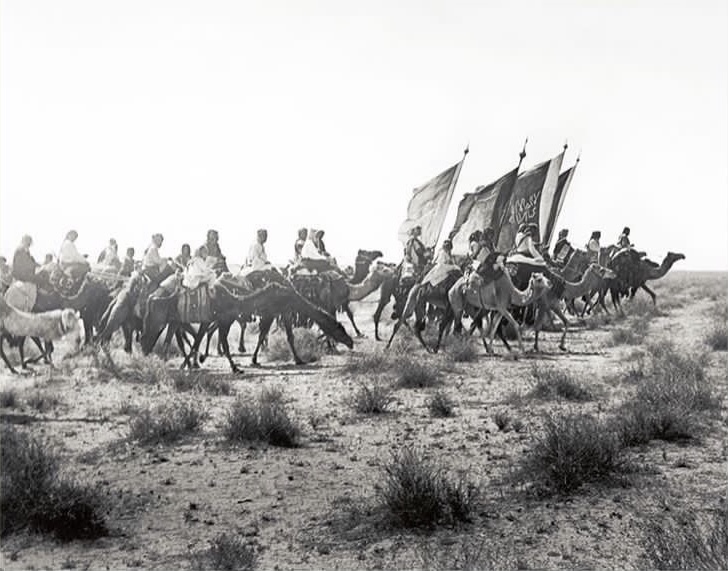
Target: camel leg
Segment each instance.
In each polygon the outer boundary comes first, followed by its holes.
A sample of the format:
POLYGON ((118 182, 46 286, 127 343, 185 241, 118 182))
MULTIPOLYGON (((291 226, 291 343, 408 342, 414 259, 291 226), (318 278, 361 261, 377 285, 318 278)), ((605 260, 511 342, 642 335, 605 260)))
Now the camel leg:
POLYGON ((505 347, 508 352, 512 352, 512 350, 509 343, 505 336, 504 331, 502 325, 502 321, 501 319, 499 325, 496 330, 496 331, 499 338, 503 343, 505 347))
POLYGON ((188 354, 184 355, 184 359, 180 369, 188 368, 192 368, 191 360, 193 357, 199 350, 202 340, 207 332, 211 324, 209 323, 201 323, 193 341, 193 344, 188 354))
POLYGON ((6 339, 6 335, 0 335, 0 356, 12 374, 18 374, 17 370, 13 368, 6 355, 4 351, 4 342, 6 339))
POLYGON ((373 319, 375 332, 375 340, 380 341, 382 340, 379 335, 379 324, 381 316, 386 306, 389 302, 391 297, 392 292, 386 291, 384 286, 382 286, 380 297, 377 307, 373 315, 373 319))
POLYGON ((642 289, 648 293, 651 297, 652 298, 653 306, 656 306, 656 295, 646 284, 642 284, 640 289, 642 289))
POLYGON ((244 340, 246 330, 247 326, 247 322, 246 318, 241 317, 237 320, 240 326, 240 334, 238 348, 238 352, 245 355, 246 351, 244 340))
POLYGON ((344 311, 351 323, 355 331, 356 336, 360 338, 365 336, 361 332, 356 325, 354 318, 353 313, 350 308, 348 302, 343 306, 344 311))
POLYGON ((498 328, 501 320, 501 314, 494 315, 492 314, 488 316, 486 327, 481 330, 482 341, 488 355, 493 355, 494 353, 492 343, 493 332, 498 328))
POLYGON ((284 326, 287 340, 292 352, 294 359, 295 365, 302 365, 306 363, 300 358, 295 349, 294 337, 292 325, 289 319, 284 318, 284 326))
POLYGON ((133 329, 129 321, 124 321, 121 325, 124 337, 124 351, 131 356, 132 352, 133 329))
POLYGON ((215 331, 216 325, 215 323, 207 332, 206 335, 206 339, 205 352, 199 356, 200 363, 204 363, 207 358, 209 357, 211 340, 213 332, 215 331))
POLYGON ((443 334, 448 327, 453 321, 455 316, 452 308, 448 305, 445 310, 445 313, 441 320, 437 342, 433 352, 437 353, 440 347, 443 334))
POLYGON ((556 304, 549 309, 556 314, 563 323, 564 327, 560 342, 559 347, 562 351, 566 351, 565 340, 567 334, 568 328, 568 320, 565 315, 560 308, 556 304))
POLYGON ((514 318, 507 309, 503 308, 498 310, 499 314, 515 329, 519 346, 521 351, 521 353, 525 353, 520 328, 518 324, 514 318))
POLYGON ((252 358, 252 366, 258 366, 258 355, 261 348, 264 340, 267 336, 274 320, 273 316, 262 316, 259 325, 259 329, 258 340, 252 358))
POLYGON ((228 335, 232 322, 228 321, 226 322, 218 322, 218 337, 225 355, 229 363, 233 373, 242 373, 242 371, 232 358, 229 348, 228 335))

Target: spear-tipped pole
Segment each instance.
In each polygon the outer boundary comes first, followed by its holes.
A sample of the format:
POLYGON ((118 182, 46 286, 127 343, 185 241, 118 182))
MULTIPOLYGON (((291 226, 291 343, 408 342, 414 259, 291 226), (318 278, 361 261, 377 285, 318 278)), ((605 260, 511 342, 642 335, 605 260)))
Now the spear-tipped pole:
POLYGON ((528 137, 526 137, 521 151, 519 154, 519 162, 518 166, 519 170, 523 160, 526 156, 526 146, 528 142, 528 137))

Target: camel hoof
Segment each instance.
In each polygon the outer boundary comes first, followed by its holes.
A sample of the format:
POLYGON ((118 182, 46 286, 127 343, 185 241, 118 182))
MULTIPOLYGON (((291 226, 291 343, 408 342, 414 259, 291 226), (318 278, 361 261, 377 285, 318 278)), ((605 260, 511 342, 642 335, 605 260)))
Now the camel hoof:
POLYGON ((239 347, 238 350, 238 352, 242 355, 246 354, 247 352, 245 347, 239 347))
POLYGON ((356 337, 360 339, 367 338, 365 337, 367 336, 362 333, 358 333, 357 332, 356 337))
POLYGON ((205 355, 201 355, 199 358, 199 362, 203 364, 204 364, 205 360, 206 362, 207 356, 205 355))
POLYGON ((301 359, 299 359, 294 361, 295 365, 300 366, 304 365, 307 363, 301 359))
POLYGON ((566 346, 563 345, 559 345, 559 349, 562 351, 566 352, 567 350, 566 346))

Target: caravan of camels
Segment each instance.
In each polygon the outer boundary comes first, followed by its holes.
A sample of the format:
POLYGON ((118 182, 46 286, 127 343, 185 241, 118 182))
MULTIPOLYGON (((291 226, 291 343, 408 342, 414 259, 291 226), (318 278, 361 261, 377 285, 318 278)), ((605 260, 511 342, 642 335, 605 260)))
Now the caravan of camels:
POLYGON ((19 349, 22 368, 27 366, 23 350, 25 337, 31 337, 49 364, 54 340, 73 332, 79 337, 78 317, 84 324, 85 343, 107 343, 118 329, 123 331, 126 352, 131 352, 135 337, 146 355, 151 352, 165 330, 164 349, 175 339, 184 357, 182 367, 196 367, 208 356, 211 334, 217 331, 219 348, 234 372, 240 370, 231 355, 228 336, 232 323, 241 324, 239 351, 244 352, 245 323, 258 319, 258 340, 251 359, 254 366, 274 321, 282 324, 296 364, 303 362, 295 350, 293 328, 317 326, 330 349, 339 342, 352 349, 353 340, 335 315, 345 312, 356 336, 362 337, 349 304, 380 291, 379 302, 373 317, 375 339, 381 341, 379 326, 385 308, 393 298, 393 327, 387 346, 414 313, 414 334, 427 350, 436 353, 446 332, 463 335, 463 317, 471 319, 470 333, 478 328, 488 353, 497 334, 509 351, 508 334, 513 334, 523 352, 522 327, 531 326, 535 333, 534 351, 539 351, 539 333, 556 315, 563 325, 558 348, 565 350, 570 313, 579 318, 592 311, 608 311, 607 294, 615 311, 622 312, 620 300, 643 288, 655 302, 657 298, 646 282, 662 278, 683 255, 671 252, 658 264, 633 247, 629 228, 624 228, 615 244, 603 248, 599 230, 592 233, 584 250, 571 246, 566 228, 560 231, 552 249, 551 238, 577 164, 560 173, 566 146, 561 154, 522 173, 519 165, 496 181, 462 197, 453 228, 437 249, 446 215, 464 159, 414 190, 399 235, 405 249, 401 262, 384 263, 381 251, 359 250, 353 267, 342 268, 325 248, 324 231, 302 228, 294 244, 294 258, 286 267, 275 267, 266 255, 267 230, 259 230, 240 271, 230 271, 215 230, 208 231, 205 243, 194 251, 186 243, 174 259, 162 256, 164 237, 156 233, 140 261, 130 247, 121 260, 116 241, 112 238, 93 264, 76 249, 77 232, 69 230, 56 257, 49 254, 41 265, 31 256, 32 237, 23 236, 10 265, 0 257, 0 355, 11 372, 16 372, 4 352, 4 341, 19 349), (431 348, 421 336, 428 320, 438 322, 438 338, 431 348), (68 308, 78 312, 75 325, 69 321, 68 308))

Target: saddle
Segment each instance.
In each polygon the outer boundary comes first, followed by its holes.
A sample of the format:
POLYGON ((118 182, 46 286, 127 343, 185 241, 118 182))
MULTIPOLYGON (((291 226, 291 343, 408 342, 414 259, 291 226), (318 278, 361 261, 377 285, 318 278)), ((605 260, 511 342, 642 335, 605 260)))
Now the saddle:
POLYGON ((181 321, 188 323, 199 323, 212 321, 213 314, 211 304, 211 297, 210 289, 204 284, 193 290, 182 290, 177 296, 177 311, 181 321))
POLYGON ((56 292, 65 297, 70 297, 76 295, 78 292, 82 283, 88 272, 82 274, 75 278, 71 277, 62 270, 58 264, 56 264, 50 274, 49 279, 50 284, 56 292))

